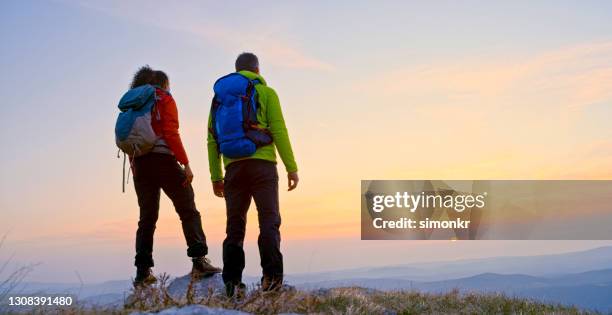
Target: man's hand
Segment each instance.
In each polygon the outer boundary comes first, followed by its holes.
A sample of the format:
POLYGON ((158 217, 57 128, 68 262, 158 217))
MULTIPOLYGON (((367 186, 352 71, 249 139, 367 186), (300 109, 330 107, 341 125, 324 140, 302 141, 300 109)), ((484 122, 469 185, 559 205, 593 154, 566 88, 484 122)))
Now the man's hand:
POLYGON ((224 196, 224 182, 223 180, 219 180, 219 181, 212 182, 213 190, 215 196, 223 198, 224 196))
POLYGON ((296 172, 291 172, 289 173, 288 174, 288 191, 292 191, 293 190, 297 187, 299 180, 298 173, 296 172))
POLYGON ((194 176, 189 164, 185 164, 184 167, 185 174, 186 178, 184 182, 183 181, 183 186, 186 187, 191 184, 192 181, 194 176))

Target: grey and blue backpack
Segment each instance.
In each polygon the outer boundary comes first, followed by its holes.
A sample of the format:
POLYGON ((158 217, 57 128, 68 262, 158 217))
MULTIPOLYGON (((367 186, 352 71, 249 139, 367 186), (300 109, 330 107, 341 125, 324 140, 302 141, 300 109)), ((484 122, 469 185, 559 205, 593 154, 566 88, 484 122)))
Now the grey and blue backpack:
MULTIPOLYGON (((151 123, 152 121, 153 109, 156 103, 156 90, 154 86, 150 85, 144 85, 129 90, 120 99, 118 107, 120 111, 115 126, 115 139, 117 147, 124 153, 123 160, 123 170, 122 189, 125 193, 126 174, 125 169, 126 159, 126 155, 130 157, 130 164, 135 157, 144 155, 152 151, 156 144, 160 143, 162 139, 155 134, 151 123)), ((129 181, 129 174, 132 167, 129 167, 127 175, 127 181, 129 181)), ((156 119, 160 119, 158 111, 156 119)))
POLYGON ((220 153, 229 158, 242 158, 252 156, 259 147, 271 144, 273 140, 269 130, 259 127, 257 112, 259 108, 258 95, 254 86, 261 83, 257 80, 252 80, 237 72, 224 76, 216 81, 213 88, 215 94, 212 101, 211 110, 211 126, 210 131, 213 135, 217 143, 217 148, 220 153))
POLYGON ((152 111, 156 101, 155 87, 151 85, 144 85, 129 90, 124 94, 119 103, 118 108, 121 109, 116 122, 115 131, 115 137, 116 143, 120 150, 131 157, 137 157, 149 153, 153 148, 158 140, 158 136, 155 133, 151 125, 152 117, 152 111))

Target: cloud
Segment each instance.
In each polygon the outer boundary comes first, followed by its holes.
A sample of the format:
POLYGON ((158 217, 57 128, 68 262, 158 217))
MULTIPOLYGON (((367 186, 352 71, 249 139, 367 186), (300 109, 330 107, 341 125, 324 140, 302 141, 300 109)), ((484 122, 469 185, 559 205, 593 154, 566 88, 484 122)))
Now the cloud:
MULTIPOLYGON (((108 15, 163 29, 187 33, 197 37, 206 42, 217 46, 228 53, 235 54, 242 51, 255 51, 266 60, 267 64, 293 69, 303 69, 321 71, 335 70, 334 66, 301 50, 297 44, 281 40, 280 36, 276 36, 266 31, 266 27, 260 25, 249 27, 245 27, 232 17, 223 21, 215 21, 216 16, 207 13, 218 12, 213 9, 204 11, 208 16, 190 16, 192 9, 184 3, 171 6, 164 6, 146 2, 142 3, 133 1, 105 2, 81 0, 74 3, 82 7, 98 11, 108 15), (228 24, 226 20, 237 24, 228 24)), ((275 23, 273 29, 283 29, 284 27, 275 23)), ((198 9, 203 9, 199 5, 198 9)))
MULTIPOLYGON (((612 41, 579 44, 530 55, 497 55, 493 58, 449 59, 437 59, 425 64, 388 69, 357 80, 351 88, 361 92, 359 100, 364 106, 355 106, 371 125, 368 133, 359 137, 365 143, 377 143, 379 148, 393 148, 393 155, 386 155, 384 166, 374 164, 371 171, 380 173, 383 168, 394 178, 410 177, 475 178, 610 178, 609 158, 607 146, 596 142, 590 148, 582 145, 605 137, 608 133, 604 120, 593 118, 609 113, 612 100, 612 41), (598 149, 599 156, 590 152, 598 149)), ((365 150, 357 154, 367 166, 368 161, 380 157, 365 150)), ((360 172, 367 175, 368 167, 360 165, 360 172)))
POLYGON ((550 105, 558 108, 576 110, 595 104, 612 100, 612 42, 598 42, 566 47, 529 57, 514 57, 497 60, 476 59, 458 62, 445 60, 438 60, 426 65, 395 70, 380 74, 362 85, 371 87, 388 95, 401 95, 411 96, 415 99, 426 98, 431 101, 431 105, 446 104, 450 101, 456 104, 478 104, 487 103, 493 105, 505 106, 509 104, 531 106, 536 105, 543 106, 550 105))

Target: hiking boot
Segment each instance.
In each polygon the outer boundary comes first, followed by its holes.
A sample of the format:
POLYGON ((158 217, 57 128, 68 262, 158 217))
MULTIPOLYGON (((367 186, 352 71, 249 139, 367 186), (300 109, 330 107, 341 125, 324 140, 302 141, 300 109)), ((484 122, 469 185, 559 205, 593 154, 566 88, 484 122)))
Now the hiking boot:
POLYGON ((243 299, 246 295, 246 286, 244 283, 240 282, 226 282, 225 285, 226 293, 227 297, 231 298, 234 297, 238 300, 239 300, 243 299))
POLYGON ((283 277, 281 276, 272 276, 274 277, 264 275, 261 280, 261 285, 262 291, 278 291, 283 288, 283 277))
POLYGON ((144 286, 153 284, 157 282, 157 278, 154 276, 152 271, 150 267, 144 268, 138 267, 136 276, 133 282, 134 287, 144 286))
POLYGON ((193 265, 191 274, 193 278, 207 277, 211 276, 222 271, 220 268, 212 266, 209 259, 203 256, 192 259, 193 265))

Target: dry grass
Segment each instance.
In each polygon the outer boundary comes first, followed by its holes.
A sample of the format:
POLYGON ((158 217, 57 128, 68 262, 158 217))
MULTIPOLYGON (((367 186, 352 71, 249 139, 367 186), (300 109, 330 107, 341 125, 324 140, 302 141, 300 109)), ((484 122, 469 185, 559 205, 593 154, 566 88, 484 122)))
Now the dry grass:
POLYGON ((132 294, 125 302, 124 307, 108 308, 101 307, 93 308, 78 305, 66 308, 32 310, 32 314, 81 314, 85 315, 96 314, 129 314, 133 312, 157 312, 170 307, 198 304, 216 308, 232 309, 257 314, 295 313, 302 314, 501 314, 590 314, 576 308, 542 303, 528 299, 514 298, 499 294, 461 293, 457 290, 444 294, 430 294, 413 291, 403 291, 385 292, 354 287, 328 289, 311 292, 288 290, 280 292, 264 292, 257 286, 251 287, 243 299, 228 298, 215 292, 194 292, 193 286, 189 286, 186 295, 180 298, 172 297, 167 290, 169 277, 163 273, 159 278, 158 284, 150 287, 133 290, 132 294))
POLYGON ((295 290, 287 290, 280 292, 264 292, 258 287, 252 287, 243 299, 239 300, 210 292, 196 293, 189 289, 186 297, 177 300, 172 298, 166 290, 167 276, 162 276, 163 281, 158 286, 134 292, 136 299, 127 302, 124 308, 124 312, 141 311, 156 312, 169 307, 198 304, 214 307, 237 310, 257 314, 297 313, 304 314, 485 314, 589 314, 576 308, 542 303, 526 299, 509 297, 499 294, 461 293, 457 290, 444 294, 430 294, 411 291, 403 291, 385 292, 354 287, 339 288, 307 292, 295 290))
MULTIPOLYGON (((19 286, 28 274, 32 271, 35 266, 34 264, 27 265, 19 267, 9 273, 8 269, 13 259, 13 254, 4 261, 0 261, 0 313, 7 313, 7 303, 8 299, 14 292, 19 286)), ((6 239, 6 233, 0 240, 0 250, 2 250, 3 245, 6 239)))

